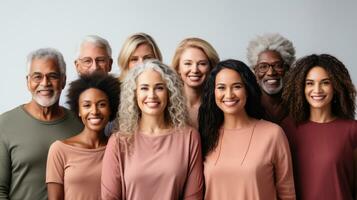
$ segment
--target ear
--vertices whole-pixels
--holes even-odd
[[[109,60],[109,65],[108,72],[110,72],[112,68],[113,60],[111,57]]]
[[[64,75],[64,77],[62,79],[62,89],[64,89],[66,84],[66,75]]]
[[[28,90],[30,90],[29,87],[30,89],[30,85],[29,81],[30,83],[30,78],[28,74],[26,77],[26,83]]]
[[[76,70],[79,75],[79,63],[77,59],[74,61],[74,62],[76,69]]]

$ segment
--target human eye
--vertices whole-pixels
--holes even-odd
[[[108,103],[105,101],[101,101],[98,106],[101,108],[107,107]]]
[[[138,61],[138,57],[130,57],[130,61],[133,62],[134,62]]]
[[[322,84],[325,85],[330,85],[331,81],[330,83],[330,80],[326,80],[322,81]]]
[[[50,80],[58,80],[60,77],[61,76],[57,73],[52,73],[48,74],[49,81]]]
[[[43,79],[43,75],[41,74],[33,74],[31,77],[32,80],[36,82],[41,81]]]
[[[306,81],[305,84],[307,86],[312,86],[313,85],[313,81]]]
[[[183,63],[185,66],[191,66],[191,62],[187,61]]]
[[[148,87],[146,86],[141,86],[140,89],[142,91],[147,91],[148,89]]]
[[[216,88],[218,90],[224,90],[225,88],[225,86],[223,85],[217,85]]]
[[[198,63],[200,64],[198,65],[204,66],[208,66],[208,62],[206,61],[202,61]]]
[[[164,90],[165,88],[165,86],[163,85],[158,85],[160,86],[156,86],[156,89],[160,91]]]
[[[236,84],[232,87],[235,89],[239,89],[243,88],[243,85],[241,84]]]
[[[155,58],[154,55],[148,55],[144,56],[143,60],[151,59]]]

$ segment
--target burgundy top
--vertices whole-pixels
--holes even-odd
[[[355,174],[353,152],[357,146],[357,120],[347,120],[337,119],[331,122],[325,123],[319,123],[308,121],[296,127],[290,118],[286,118],[282,124],[289,141],[292,154],[293,162],[296,192],[298,199],[309,200],[323,199],[326,200],[350,200],[355,196],[354,179]]]

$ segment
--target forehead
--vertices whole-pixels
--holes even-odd
[[[316,80],[325,79],[329,78],[329,74],[324,68],[319,66],[314,66],[316,67],[311,68],[307,74],[306,79]]]
[[[95,88],[89,88],[81,93],[79,97],[79,101],[93,101],[103,99],[108,99],[106,93],[99,89]]]
[[[45,74],[49,73],[54,72],[60,73],[60,69],[57,63],[54,59],[50,58],[36,58],[31,61],[30,68],[29,70],[30,74],[35,73],[41,73]]]
[[[216,84],[229,84],[238,82],[242,82],[241,75],[234,70],[226,68],[223,68],[216,76]]]
[[[102,48],[100,45],[90,42],[85,42],[87,43],[83,43],[80,48],[80,57],[94,57],[105,56],[109,56],[107,51],[106,50],[104,46]]]
[[[142,43],[140,44],[136,47],[136,48],[133,53],[133,55],[140,53],[153,53],[153,51],[151,45],[150,45],[147,43]]]
[[[137,79],[137,83],[138,85],[143,84],[151,84],[164,83],[164,82],[163,78],[162,78],[160,73],[154,70],[150,69],[149,69],[147,70],[146,70],[139,75]]]
[[[184,49],[181,56],[182,59],[191,58],[203,59],[207,59],[207,57],[205,53],[200,49],[196,47],[189,47],[185,49]]]
[[[258,59],[258,63],[262,62],[266,62],[270,63],[272,62],[281,61],[282,59],[281,55],[277,52],[272,50],[269,50],[265,51],[259,54]]]

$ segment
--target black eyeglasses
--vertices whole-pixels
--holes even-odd
[[[264,62],[257,64],[255,68],[256,68],[258,72],[262,73],[266,73],[269,69],[271,67],[277,72],[283,72],[285,70],[286,64],[282,61],[277,61],[279,62],[272,63],[268,63]]]
[[[36,72],[30,75],[27,76],[32,80],[30,81],[32,81],[36,83],[38,83],[42,82],[42,80],[46,77],[47,80],[52,82],[53,81],[57,81],[61,78],[61,74],[60,73],[52,72],[47,74],[43,74],[38,72]]]

